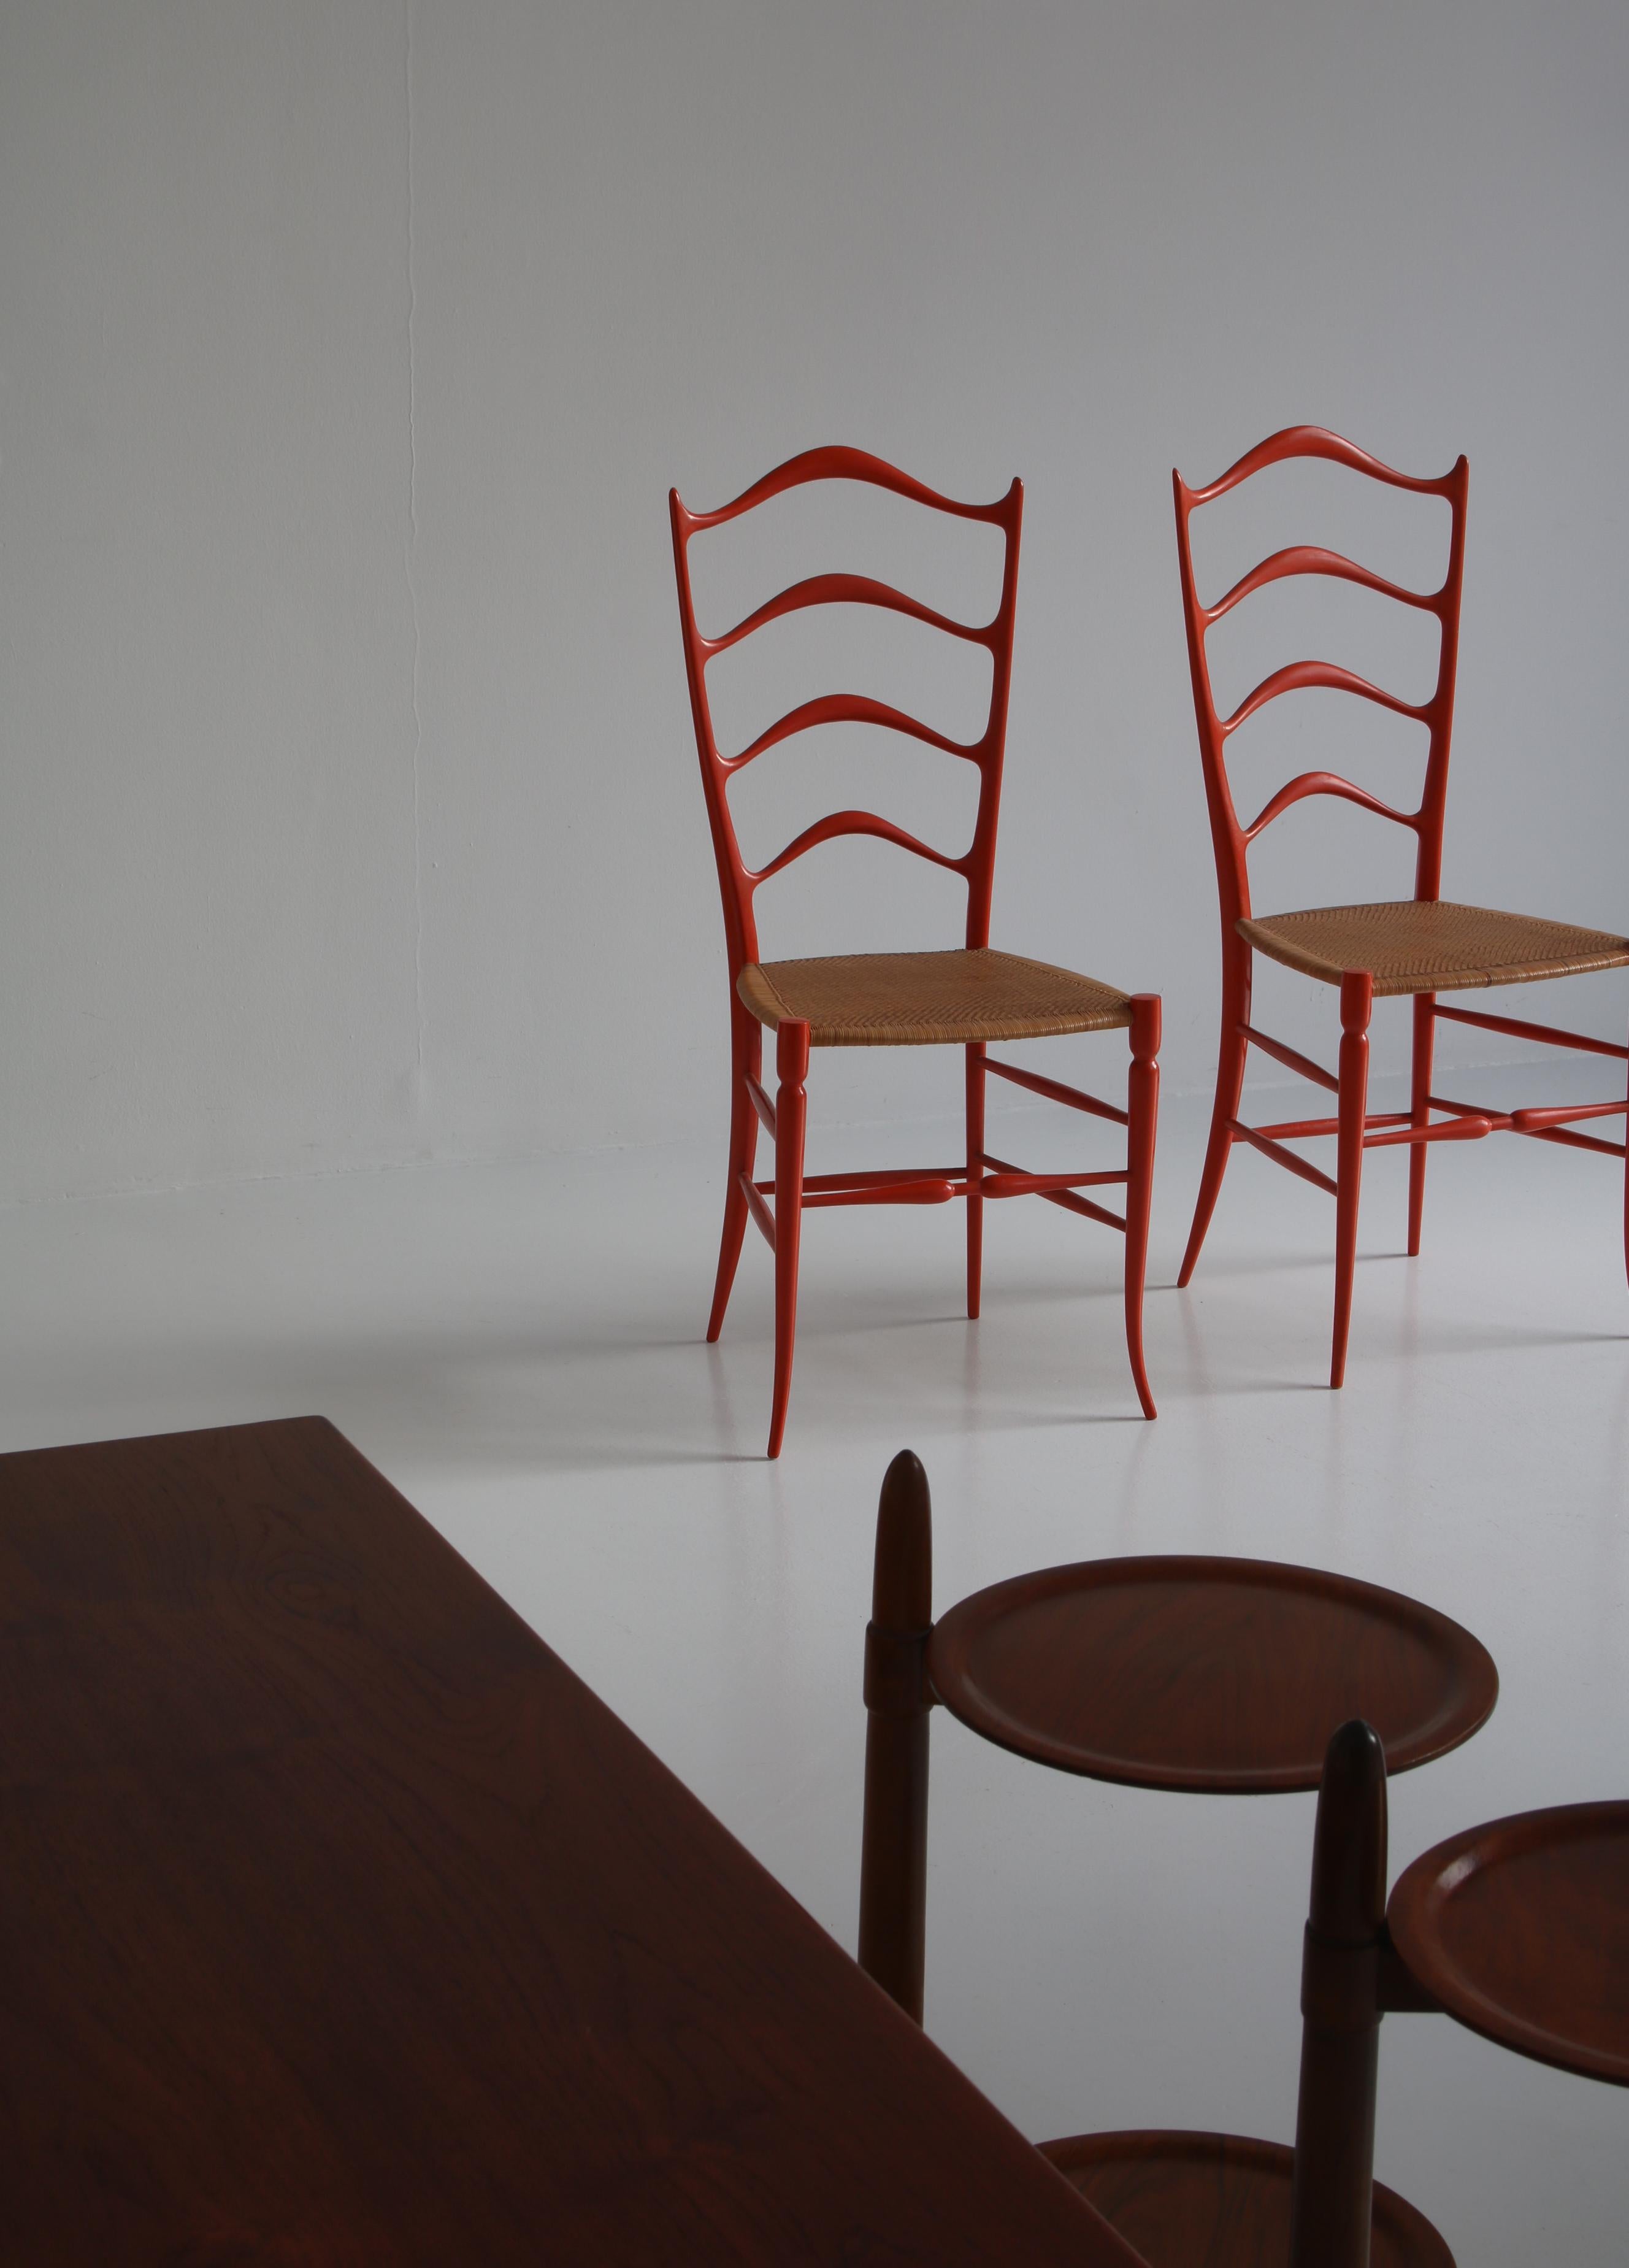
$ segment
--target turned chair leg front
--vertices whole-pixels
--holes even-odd
[[[1145,1418],[1153,1418],[1156,1414],[1144,1360],[1142,1321],[1159,1097],[1158,1053],[1162,1033],[1162,1002],[1157,994],[1133,995],[1130,1041],[1132,1060],[1128,1085],[1127,1177],[1126,1206],[1125,1314],[1127,1351],[1136,1390]]]
[[[1344,1380],[1354,1286],[1366,1120],[1369,1063],[1368,1029],[1372,1011],[1372,980],[1366,971],[1351,972],[1343,981],[1340,994],[1342,1032],[1339,1060],[1336,1269],[1331,1371],[1331,1388],[1339,1388]]]
[[[1435,994],[1420,994],[1413,1001],[1410,1123],[1413,1129],[1425,1129],[1431,1122],[1428,1102],[1432,1081],[1435,1023]],[[1410,1145],[1407,1252],[1411,1257],[1418,1256],[1420,1249],[1428,1144],[1417,1142]]]
[[[786,1425],[795,1343],[807,1101],[805,1084],[811,1052],[808,1023],[789,1020],[779,1026],[776,1037],[778,1088],[775,1108],[774,1243],[775,1351],[771,1425],[767,1454],[772,1460],[780,1454]]]
[[[966,1122],[965,1179],[967,1285],[966,1310],[969,1320],[977,1320],[980,1314],[984,1199],[981,1187],[984,1167],[987,1073],[987,1050],[983,1042],[972,1042],[965,1047],[965,1118]]]

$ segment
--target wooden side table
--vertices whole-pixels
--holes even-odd
[[[1386,2012],[1442,2011],[1514,2051],[1581,2074],[1629,2086],[1629,1802],[1605,1802],[1534,1811],[1457,1834],[1413,1862],[1386,1901],[1386,1760],[1378,1734],[1360,1719],[1339,1728],[1330,1743],[1319,1800],[1302,1977],[1302,2050],[1295,2150],[1215,2136],[1141,2133],[1078,2137],[1044,2146],[1045,2152],[1153,2267],[1194,2268],[1207,2261],[1309,2268],[1452,2268],[1452,2255],[1429,2223],[1376,2183],[1369,2192],[1380,2021]]]
[[[929,1710],[939,1702],[980,1735],[1041,1764],[1087,1777],[1156,1789],[1246,1795],[1328,1786],[1325,1752],[1335,1727],[1361,1713],[1383,1772],[1412,1769],[1455,1749],[1485,1723],[1497,1699],[1497,1670],[1481,1643],[1443,1614],[1385,1589],[1320,1571],[1244,1559],[1181,1557],[1110,1559],[1045,1570],[985,1588],[932,1621],[930,1495],[920,1461],[906,1451],[892,1463],[882,1491],[864,1683],[869,1717],[860,1925],[860,1962],[920,2021],[923,2002]],[[1336,2178],[1317,2152],[1222,2136],[1163,2133],[1067,2139],[1043,2149],[1156,2268],[1282,2262],[1288,2255],[1299,2162],[1322,2200]],[[1371,2191],[1376,2268],[1453,2268],[1442,2239],[1411,2205],[1377,2185]],[[1368,2125],[1352,2132],[1337,2204],[1361,2190],[1364,2260],[1369,2260],[1373,2131],[1372,2088]],[[1335,2255],[1302,2251],[1306,2268],[1337,2268]]]

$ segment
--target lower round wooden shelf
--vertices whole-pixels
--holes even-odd
[[[1457,1834],[1420,1858],[1398,1878],[1387,1911],[1391,1936],[1409,1969],[1458,2021],[1515,2051],[1565,2069],[1620,2085],[1629,2085],[1629,1802],[1613,1801],[1547,1808],[1513,1816]]]
[[[1042,2152],[1152,2268],[1285,2268],[1288,2259],[1294,2154],[1288,2146],[1227,2135],[1176,2132],[1133,2132],[1066,2138],[1040,2145]],[[1455,2268],[1452,2254],[1435,2228],[1406,2201],[1377,2183],[1373,2186],[1371,2268]]]
[[[928,1671],[936,1696],[951,1712],[991,1742],[1053,1767],[1114,1782],[1188,1792],[1251,1794],[1317,1787],[1329,1737],[1343,1721],[1361,1716],[1376,1728],[1393,1775],[1441,1756],[1467,1739],[1489,1716],[1498,1695],[1497,1670],[1484,1646],[1457,1623],[1398,1594],[1327,1572],[1240,1558],[1176,1556],[1109,1559],[1054,1568],[1009,1580],[962,1600],[936,1624],[928,1648]]]

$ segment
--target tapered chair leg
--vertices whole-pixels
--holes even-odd
[[[768,1458],[779,1457],[783,1439],[789,1394],[795,1339],[806,1114],[805,1081],[811,1051],[808,1021],[787,1020],[777,1029],[777,1093],[775,1119],[774,1270],[775,1281],[775,1361]]]
[[[1178,1280],[1179,1288],[1187,1286],[1193,1272],[1217,1202],[1233,1144],[1231,1126],[1239,1111],[1248,1049],[1242,1027],[1248,1022],[1251,986],[1251,954],[1241,941],[1224,942],[1223,994],[1217,1079],[1209,1139],[1190,1234]]]
[[[1435,995],[1418,994],[1413,1002],[1413,1057],[1411,1098],[1411,1125],[1421,1129],[1430,1123],[1428,1098],[1431,1087],[1434,1052]],[[1410,1149],[1408,1207],[1408,1256],[1418,1256],[1420,1248],[1428,1145],[1415,1142]]]
[[[864,1696],[868,1714],[858,1955],[860,1966],[919,2024],[923,2003],[930,1698],[926,1664],[931,1626],[931,1517],[928,1479],[917,1456],[904,1450],[892,1460],[882,1486],[876,1541],[872,1615],[866,1634]]]
[[[1372,1010],[1372,978],[1367,971],[1349,971],[1343,979],[1340,992],[1342,1031],[1339,1062],[1336,1276],[1330,1384],[1339,1389],[1344,1380],[1354,1286],[1365,1127],[1369,1056],[1368,1028]]]
[[[1158,1108],[1159,1074],[1157,1057],[1161,1037],[1162,1002],[1157,993],[1133,996],[1130,1040],[1132,1060],[1128,1083],[1127,1181],[1126,1217],[1125,1304],[1127,1347],[1134,1380],[1144,1416],[1152,1420],[1157,1414],[1148,1380],[1143,1349],[1142,1320]]]
[[[965,1048],[966,1185],[967,1315],[976,1321],[980,1314],[982,1246],[984,1200],[982,1188],[987,1073],[985,1044],[971,1043]]]
[[[1379,2025],[1378,1967],[1386,1899],[1387,1833],[1385,1762],[1381,1740],[1369,1725],[1354,1719],[1334,1733],[1326,1753],[1317,1815],[1310,1911],[1304,1941],[1302,1999],[1303,2027],[1293,2190],[1290,2268],[1369,2268],[1374,2132]]]
[[[1625,1271],[1629,1275],[1629,1154],[1625,1155],[1625,1211],[1624,1228]],[[1629,1116],[1625,1116],[1625,1149],[1629,1151]]]
[[[737,1003],[732,1012],[731,1112],[728,1182],[719,1260],[707,1338],[710,1344],[719,1339],[741,1252],[749,1211],[743,1180],[751,1176],[755,1160],[759,1122],[745,1083],[747,1076],[760,1077],[762,1027]]]

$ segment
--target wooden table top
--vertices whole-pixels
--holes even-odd
[[[639,2263],[1135,2264],[1135,2257],[707,1811],[326,1421],[312,1418],[0,1457],[0,2237],[14,2260],[360,2268],[362,2264]]]

